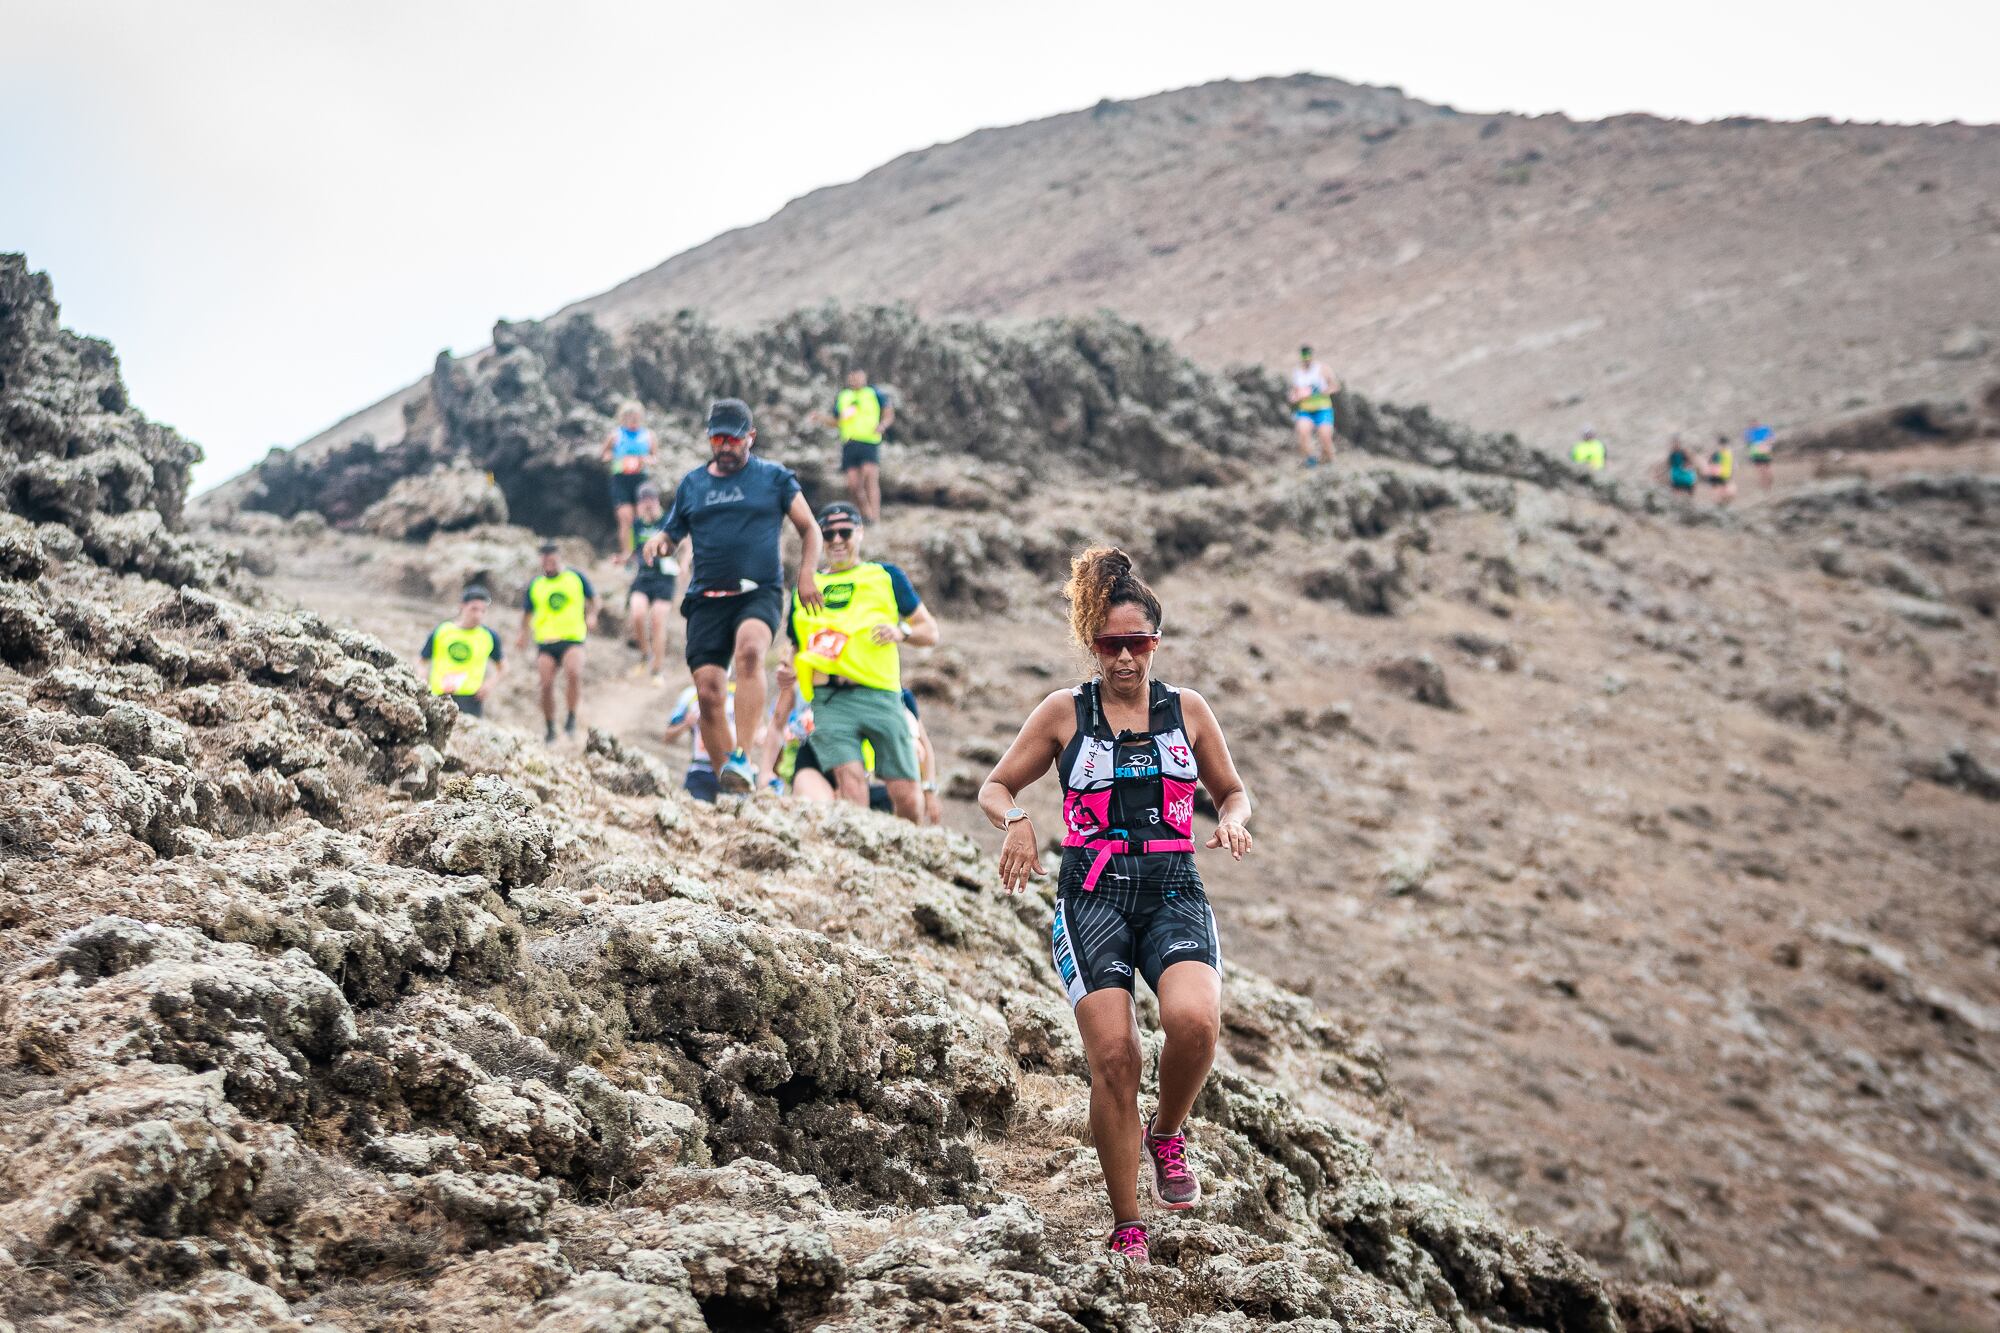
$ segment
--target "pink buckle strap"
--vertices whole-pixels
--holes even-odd
[[[1110,858],[1115,855],[1187,852],[1195,852],[1195,845],[1191,839],[1178,839],[1131,842],[1119,839],[1091,840],[1072,834],[1065,838],[1065,845],[1098,851],[1082,885],[1085,892],[1094,890]]]

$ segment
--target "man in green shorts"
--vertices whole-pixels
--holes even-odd
[[[839,798],[861,806],[869,805],[869,783],[862,750],[864,740],[875,749],[876,775],[885,783],[895,813],[912,822],[920,822],[919,759],[915,729],[902,697],[900,645],[933,646],[939,641],[939,626],[900,567],[861,560],[863,521],[857,506],[834,502],[817,516],[827,565],[817,578],[824,606],[810,610],[795,595],[787,628],[795,649],[798,691],[813,707],[812,745],[820,766],[832,776]]]

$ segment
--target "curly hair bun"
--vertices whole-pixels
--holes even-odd
[[[1136,575],[1130,555],[1114,547],[1092,547],[1073,558],[1065,595],[1069,603],[1071,632],[1078,646],[1090,652],[1112,609],[1120,605],[1136,605],[1146,612],[1155,630],[1162,624],[1162,607],[1150,587]]]

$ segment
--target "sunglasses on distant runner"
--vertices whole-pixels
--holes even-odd
[[[1108,656],[1115,656],[1122,651],[1128,650],[1136,656],[1154,651],[1157,647],[1161,636],[1158,632],[1126,634],[1103,634],[1095,637],[1094,646],[1099,653]]]
[[[834,528],[821,528],[822,536],[828,541],[844,541],[849,539],[857,532],[853,526]]]

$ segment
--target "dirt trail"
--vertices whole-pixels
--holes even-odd
[[[1432,520],[1409,604],[1395,616],[1366,616],[1298,594],[1296,576],[1326,553],[1289,538],[1252,565],[1192,566],[1158,580],[1172,621],[1160,672],[1215,699],[1259,804],[1259,853],[1243,866],[1203,858],[1230,953],[1364,1023],[1384,1045],[1414,1122],[1513,1208],[1621,1272],[1698,1284],[1781,1329],[1904,1329],[1911,1306],[1976,1324],[1996,1296],[1976,1160],[2000,1161],[1999,1099],[1982,1015],[2000,1014],[1993,891],[2000,827],[1979,799],[1911,778],[1906,765],[1964,738],[1995,735],[1994,702],[1976,684],[2000,659],[1992,622],[1902,630],[1877,590],[1829,578],[1802,551],[1755,531],[1759,513],[1820,485],[1821,461],[1782,463],[1771,496],[1747,481],[1735,515],[1718,528],[1618,515],[1579,500],[1531,516],[1444,512]],[[947,776],[947,823],[989,843],[992,836],[967,798],[1034,699],[1076,668],[1047,589],[938,608],[947,646],[909,656]],[[413,648],[436,609],[345,586],[318,560],[271,585]],[[623,645],[593,655],[584,715],[648,751],[671,695],[625,676],[635,654]],[[948,512],[902,507],[870,539],[868,557],[901,562],[956,521]],[[1382,661],[1421,651],[1440,662],[1454,708],[1425,707],[1375,674]],[[1995,460],[1991,443],[1860,460],[1878,478]],[[1788,689],[1855,701],[1833,725],[1802,726],[1774,712]],[[505,724],[533,728],[532,699],[518,673],[493,712]],[[1261,1059],[1255,1031],[1231,1029],[1225,1040],[1240,1061]],[[1046,782],[1026,799],[1042,828],[1055,826]]]

